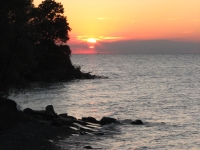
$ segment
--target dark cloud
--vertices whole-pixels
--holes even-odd
[[[196,42],[175,41],[167,40],[152,40],[130,41],[126,41],[105,42],[99,42],[99,43],[95,45],[95,49],[100,53],[156,53],[161,54],[180,53],[200,53],[200,43]],[[82,44],[75,45],[71,45],[72,51],[74,47],[75,48],[83,49],[83,50],[87,48],[88,50],[88,46],[86,44],[82,43]]]
[[[96,48],[99,52],[103,52],[120,53],[161,53],[159,54],[166,53],[200,53],[200,43],[188,42],[179,41],[161,40],[143,40],[141,41],[121,41],[106,43],[102,43],[98,46]]]

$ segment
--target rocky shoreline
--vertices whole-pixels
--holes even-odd
[[[82,135],[86,134],[103,135],[104,133],[98,131],[98,129],[105,125],[113,123],[121,123],[114,118],[104,117],[99,121],[92,117],[83,117],[82,119],[78,119],[65,113],[66,114],[56,114],[52,105],[48,105],[45,110],[32,110],[31,108],[27,108],[22,111],[17,110],[17,105],[15,101],[8,99],[0,98],[0,150],[19,150],[26,149],[33,150],[37,149],[39,150],[46,149],[53,150],[60,149],[58,145],[54,144],[58,141],[66,138],[73,134],[78,134]],[[143,125],[143,122],[140,120],[136,120],[131,122],[131,124],[136,125]],[[86,146],[85,149],[93,149],[90,146]]]

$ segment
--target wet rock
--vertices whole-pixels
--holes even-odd
[[[104,117],[100,120],[100,124],[104,125],[113,123],[117,123],[117,120],[114,118],[108,117]]]
[[[131,124],[136,125],[144,125],[144,123],[140,120],[134,120],[136,121],[132,121]]]
[[[99,123],[99,121],[98,121],[93,117],[84,117],[83,116],[82,121],[94,123]]]

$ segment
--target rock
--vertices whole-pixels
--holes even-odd
[[[98,121],[93,117],[84,117],[83,116],[82,121],[94,123],[99,123],[99,121]]]
[[[74,120],[78,120],[74,117],[72,116],[67,116],[67,118]]]
[[[18,111],[17,108],[17,103],[14,101],[9,99],[3,98],[0,97],[0,107],[4,106],[2,107],[7,108],[14,110],[14,111]]]
[[[57,115],[54,110],[53,106],[51,105],[47,105],[49,106],[46,106],[45,112],[48,114]]]
[[[63,114],[59,114],[58,116],[66,118],[64,117],[66,117],[67,119],[68,115],[67,113],[61,113]]]
[[[58,117],[54,110],[54,109],[52,105],[48,105],[48,107],[47,105],[45,111],[46,119],[53,119]]]
[[[33,110],[29,108],[25,108],[23,111],[24,114],[34,115],[34,111]]]
[[[17,124],[20,120],[20,113],[17,109],[17,105],[15,101],[8,99],[4,98],[0,98],[0,130],[3,130],[8,129],[13,126]]]
[[[103,149],[101,148],[94,148],[90,146],[85,146],[82,148],[87,149]]]
[[[33,110],[30,108],[25,108],[23,111],[24,114],[33,115],[40,117],[45,117],[46,115],[44,110]]]
[[[117,123],[117,120],[113,118],[108,117],[104,117],[100,120],[100,124],[104,125],[113,123]]]
[[[90,146],[84,146],[85,149],[94,149]]]
[[[62,126],[63,124],[60,120],[54,119],[51,124],[55,126]]]
[[[63,123],[63,125],[72,125],[70,124],[74,123],[75,120],[70,118],[62,117],[57,118],[55,119]]]
[[[140,120],[134,120],[136,121],[132,121],[131,124],[136,125],[144,125],[144,123]]]

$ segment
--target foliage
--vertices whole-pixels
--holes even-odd
[[[45,0],[47,1],[43,1],[38,7],[39,8],[34,8],[32,12],[32,17],[30,20],[30,26],[32,26],[36,29],[35,30],[34,34],[37,35],[37,38],[35,42],[39,44],[54,43],[57,41],[61,41],[63,43],[61,44],[66,43],[67,40],[69,40],[68,31],[72,30],[71,29],[69,26],[69,25],[65,16],[63,16],[64,10],[63,5],[60,4],[62,3],[56,3],[55,1],[51,0]]]
[[[65,16],[63,15],[64,11],[63,5],[52,0],[46,0],[41,3],[38,7],[34,7],[33,0],[0,0],[0,18],[1,22],[0,27],[0,95],[1,98],[2,93],[6,93],[6,89],[12,86],[17,86],[22,87],[28,83],[35,81],[67,80],[72,79],[77,77],[77,71],[80,75],[80,70],[73,66],[70,59],[71,51],[69,47],[66,43],[69,39],[68,33],[71,29],[69,25]]]

